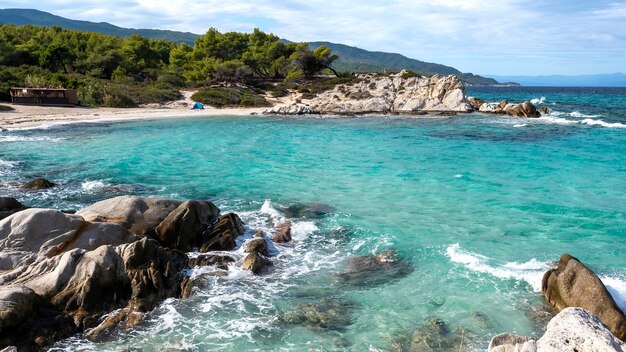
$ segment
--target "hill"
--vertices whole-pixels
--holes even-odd
[[[57,26],[68,29],[94,32],[122,37],[127,37],[133,34],[138,34],[151,39],[164,39],[172,42],[181,43],[193,44],[198,35],[193,33],[164,30],[124,28],[120,27],[104,22],[97,23],[95,22],[72,20],[41,11],[32,9],[0,9],[0,23],[8,24],[21,25],[29,24],[48,27]]]
[[[400,54],[392,53],[369,51],[355,47],[328,42],[310,42],[311,50],[326,44],[331,50],[341,58],[335,64],[338,71],[369,72],[397,71],[407,69],[423,74],[454,74],[460,77],[464,82],[474,85],[495,85],[499,83],[494,79],[483,77],[469,73],[463,73],[452,67],[434,63],[430,63],[406,57]],[[199,35],[193,33],[164,30],[123,28],[104,22],[97,23],[86,21],[71,20],[42,11],[31,9],[0,9],[0,23],[19,25],[29,24],[43,26],[58,26],[64,28],[113,35],[121,37],[126,37],[136,33],[151,39],[163,39],[178,43],[185,43],[193,45],[194,41]]]

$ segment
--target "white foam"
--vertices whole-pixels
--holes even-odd
[[[514,124],[513,127],[517,128],[529,126],[526,124]]]
[[[583,124],[594,126],[600,126],[610,128],[626,128],[626,124],[618,123],[608,123],[602,120],[596,120],[589,118],[585,119],[580,122]]]
[[[563,113],[557,112],[553,112],[553,113],[534,119],[538,121],[546,123],[564,125],[574,125],[579,123],[579,121],[571,120],[564,118],[559,117],[559,116],[563,116]]]
[[[0,136],[0,142],[37,142],[41,141],[50,142],[57,142],[63,140],[64,140],[64,138],[44,136],[34,137],[24,136],[8,135],[6,136]]]
[[[601,281],[604,283],[607,289],[610,293],[620,309],[624,312],[626,312],[626,277],[600,276]]]
[[[462,249],[458,243],[449,246],[446,250],[446,254],[452,262],[464,265],[468,269],[475,272],[488,274],[501,279],[512,279],[526,282],[531,285],[534,291],[540,292],[542,277],[546,270],[550,267],[548,263],[539,261],[533,258],[527,262],[521,263],[516,262],[498,263],[494,260],[485,256]]]
[[[462,178],[463,176],[463,174],[458,174],[454,175],[454,178]]]
[[[265,200],[260,210],[261,213],[269,216],[276,220],[282,221],[283,217],[281,213],[273,207],[272,202],[269,200]]]
[[[589,115],[583,114],[577,111],[572,111],[574,112],[570,112],[568,115],[575,118],[596,118],[602,116],[600,115]]]
[[[535,105],[540,104],[544,104],[546,100],[546,97],[541,97],[539,98],[535,98],[530,101],[531,103]]]
[[[86,191],[92,191],[96,190],[101,189],[107,186],[108,185],[101,181],[86,181],[81,184],[81,188]]]

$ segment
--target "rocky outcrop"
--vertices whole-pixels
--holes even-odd
[[[542,281],[542,292],[548,302],[559,311],[569,307],[581,307],[596,315],[619,339],[626,340],[626,318],[600,279],[588,268],[577,259],[567,254],[562,254],[557,267],[546,272]]]
[[[247,255],[244,259],[241,265],[241,269],[248,270],[255,274],[259,274],[263,272],[267,267],[272,265],[272,261],[267,258],[261,254],[257,252],[252,252]]]
[[[319,94],[305,104],[294,105],[275,108],[269,113],[290,114],[298,114],[302,111],[307,111],[324,114],[356,114],[379,113],[405,113],[409,114],[417,112],[468,112],[473,109],[465,97],[465,89],[459,78],[453,75],[445,76],[436,75],[429,77],[422,76],[412,77],[406,77],[406,71],[390,75],[372,74],[359,74],[355,83],[337,85],[332,89]]]
[[[516,117],[531,118],[540,117],[540,114],[537,110],[535,106],[531,103],[527,101],[517,104],[508,103],[507,101],[503,101],[497,104],[484,103],[479,107],[478,111],[480,112],[493,114],[506,115]]]
[[[245,245],[244,252],[249,253],[251,253],[256,252],[265,256],[269,256],[270,255],[268,246],[266,240],[263,238],[254,238],[246,243]]]
[[[539,109],[539,113],[542,115],[547,115],[551,113],[552,112],[550,108],[548,107],[542,107]]]
[[[474,110],[478,111],[482,105],[486,103],[486,101],[482,99],[475,97],[467,97],[468,101]]]
[[[580,308],[566,308],[550,321],[543,336],[537,342],[537,351],[544,352],[563,352],[586,351],[610,352],[617,351],[626,352],[626,344],[620,340],[609,331],[599,318],[584,309]]]
[[[51,188],[55,186],[55,184],[51,182],[44,178],[36,178],[21,185],[20,189],[23,190],[39,190]]]
[[[244,233],[243,224],[237,215],[229,214],[219,217],[219,209],[209,202],[197,201],[182,202],[157,198],[146,198],[125,196],[99,202],[74,214],[66,214],[52,209],[25,209],[0,221],[0,348],[15,345],[21,350],[29,350],[41,347],[80,331],[89,330],[86,336],[97,340],[117,327],[129,328],[141,322],[144,313],[152,309],[167,297],[180,297],[183,274],[189,267],[189,258],[181,251],[200,246],[207,233],[209,239],[235,238]],[[234,262],[233,258],[204,255],[194,258],[192,265],[215,265],[227,269],[226,263]],[[18,203],[6,201],[10,206]]]

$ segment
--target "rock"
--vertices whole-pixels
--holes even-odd
[[[408,350],[410,352],[439,351],[463,351],[468,345],[466,331],[452,331],[448,325],[444,321],[437,317],[431,317],[426,320],[426,322],[415,330],[411,338]]]
[[[109,336],[113,331],[120,330],[129,330],[139,325],[143,321],[145,314],[132,308],[123,308],[106,315],[104,320],[96,327],[88,330],[84,335],[89,339],[93,341],[99,342]]]
[[[203,234],[202,238],[200,252],[204,253],[210,251],[229,251],[235,249],[237,245],[236,238],[244,234],[243,224],[239,216],[233,213],[229,213],[219,217],[217,222]]]
[[[0,349],[0,352],[18,352],[18,350],[16,346],[9,346],[5,348],[4,347],[1,351]]]
[[[55,186],[55,184],[51,182],[44,178],[36,178],[21,185],[20,189],[23,190],[38,190],[51,188]]]
[[[541,116],[540,115],[535,106],[531,103],[527,101],[519,104],[513,104],[503,101],[497,104],[493,104],[485,103],[480,106],[479,111],[485,113],[497,114],[504,115],[508,115],[516,117],[532,118]]]
[[[482,99],[474,97],[468,97],[468,99],[467,100],[474,110],[478,111],[482,105],[486,103],[487,102]]]
[[[11,270],[26,266],[32,263],[38,258],[49,258],[74,249],[93,250],[102,245],[106,244],[117,245],[134,241],[136,237],[120,226],[115,224],[85,222],[80,216],[65,214],[55,210],[45,209],[27,209],[12,215],[0,221],[0,270]],[[13,273],[0,273],[0,284],[4,283]]]
[[[174,210],[183,202],[158,198],[148,198],[133,196],[121,196],[98,202],[84,209],[77,211],[76,214],[82,216],[85,220],[93,222],[107,222],[119,224],[135,234],[141,235],[154,234],[156,227]]]
[[[493,337],[488,347],[488,352],[536,352],[537,350],[536,342],[533,338],[529,337],[512,335],[513,334],[505,333]]]
[[[203,232],[208,226],[216,221],[219,215],[219,209],[212,203],[204,201],[197,201],[193,200],[184,202],[174,210],[156,227],[156,231],[162,244],[168,247],[180,250],[184,252],[192,251],[194,247],[199,246]]]
[[[278,115],[310,115],[319,114],[316,110],[312,108],[308,105],[299,103],[288,105],[283,106],[275,107],[271,109],[264,111],[263,114]]]
[[[244,259],[241,265],[241,269],[248,270],[255,274],[259,274],[263,272],[267,267],[272,265],[272,262],[261,254],[256,252],[252,252],[247,255]]]
[[[607,326],[615,336],[622,340],[626,339],[626,318],[600,279],[588,268],[577,259],[567,254],[562,254],[557,268],[549,270],[544,274],[542,282],[542,292],[547,301],[558,310],[562,310],[568,307],[581,307],[595,315]]]
[[[0,197],[0,220],[1,220],[19,211],[26,209],[26,207],[14,198],[10,197]]]
[[[542,107],[539,109],[539,113],[542,115],[547,115],[551,113],[551,109],[548,107]]]
[[[412,113],[418,111],[450,111],[467,112],[473,109],[465,97],[465,89],[458,77],[452,75],[446,76],[435,75],[430,77],[406,77],[405,72],[386,76],[378,76],[374,74],[361,74],[357,76],[358,81],[350,85],[339,85],[330,90],[320,93],[309,102],[310,106],[315,110],[324,114],[345,114],[388,113]]]
[[[268,245],[264,238],[254,238],[246,243],[245,245],[244,252],[249,253],[253,253],[255,252],[261,254],[266,257],[270,255]]]
[[[206,266],[213,265],[220,269],[224,270],[228,270],[228,264],[236,261],[232,257],[225,255],[200,255],[199,257],[193,258],[189,260],[189,266],[193,268],[194,267]]]
[[[283,243],[290,242],[292,239],[291,233],[292,223],[289,221],[285,221],[277,226],[274,231],[274,235],[272,238],[273,242],[278,243]]]
[[[590,312],[580,308],[566,308],[557,315],[548,325],[545,333],[537,342],[537,350],[543,352],[555,352],[596,351],[601,352],[626,351],[626,344],[613,335],[600,320]]]
[[[291,218],[318,219],[322,218],[328,214],[336,211],[336,209],[330,205],[319,203],[311,203],[305,204],[301,203],[297,203],[283,209],[282,210],[286,217]]]
[[[342,331],[352,323],[350,311],[353,308],[354,304],[350,302],[327,299],[323,299],[318,302],[301,304],[295,310],[287,312],[280,317],[280,320],[288,324],[300,325],[317,330],[335,330]]]
[[[504,110],[508,115],[516,117],[522,117],[529,118],[540,117],[540,114],[532,103],[526,101],[520,104],[511,105],[507,105]]]
[[[403,261],[396,255],[390,251],[386,251],[376,256],[359,256],[350,258],[347,263],[347,270],[342,273],[337,273],[333,274],[333,278],[338,281],[345,284],[357,286],[366,285],[375,285],[384,283],[406,275],[412,271],[411,266]]]
[[[0,286],[0,330],[12,327],[19,326],[34,315],[40,303],[41,298],[32,290],[24,286]]]

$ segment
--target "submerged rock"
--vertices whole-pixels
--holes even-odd
[[[467,351],[469,345],[466,340],[467,337],[464,331],[452,331],[448,325],[444,321],[437,317],[428,318],[426,323],[416,329],[412,335],[408,350],[409,352],[444,351]]]
[[[281,316],[282,321],[289,324],[300,325],[318,330],[343,330],[352,323],[350,310],[355,305],[350,302],[326,299],[323,299],[318,302],[301,304],[294,310],[286,313]]]
[[[297,203],[283,209],[282,210],[286,217],[291,218],[318,219],[322,218],[328,214],[335,212],[336,210],[335,208],[329,205],[320,203]]]
[[[376,285],[391,281],[409,274],[412,270],[411,266],[403,261],[397,255],[390,251],[386,251],[376,256],[359,256],[348,259],[346,272],[332,274],[333,278],[338,281],[345,284],[357,286],[366,285]]]
[[[563,254],[560,259],[557,268],[551,269],[544,274],[542,282],[542,292],[548,302],[558,310],[562,310],[568,307],[581,307],[596,315],[619,339],[626,340],[626,318],[600,279],[588,268],[577,259],[567,254]]]
[[[55,184],[51,182],[44,178],[36,178],[21,185],[20,189],[23,190],[39,190],[51,188],[55,186]]]

